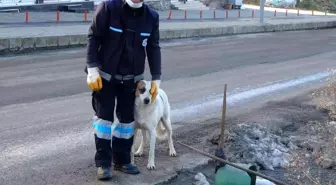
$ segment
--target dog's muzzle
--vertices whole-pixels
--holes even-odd
[[[144,104],[149,104],[150,100],[149,98],[145,98],[144,100]]]

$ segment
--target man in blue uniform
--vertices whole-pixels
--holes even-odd
[[[92,105],[95,115],[93,122],[96,151],[95,158],[95,162],[97,169],[97,175],[99,180],[109,180],[112,176],[111,170],[112,160],[114,164],[114,170],[118,170],[128,174],[138,174],[140,172],[137,166],[131,164],[131,148],[133,143],[134,125],[133,107],[135,98],[135,90],[137,82],[143,79],[143,75],[145,67],[145,60],[147,55],[148,61],[152,78],[152,86],[150,90],[155,99],[160,84],[161,68],[161,53],[159,43],[159,16],[157,12],[150,8],[140,0],[108,0],[101,3],[96,9],[89,29],[86,66],[87,78],[87,84],[92,90]],[[114,109],[119,122],[116,126],[114,123]],[[117,102],[115,107],[115,98]]]

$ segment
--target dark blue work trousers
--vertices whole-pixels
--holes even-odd
[[[133,142],[134,129],[132,125],[134,125],[134,113],[133,109],[135,97],[135,92],[136,84],[133,79],[123,81],[117,80],[113,80],[109,82],[103,79],[103,86],[101,90],[92,93],[92,105],[95,112],[96,118],[93,123],[95,132],[94,134],[96,150],[95,161],[97,167],[110,167],[112,163],[112,158],[114,164],[129,164],[131,160],[130,156],[131,154],[131,149]],[[116,113],[120,123],[119,125],[124,125],[122,126],[118,126],[113,129],[111,126],[114,121],[114,110],[116,106]],[[118,101],[115,107],[115,99]]]

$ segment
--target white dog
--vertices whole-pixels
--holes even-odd
[[[134,110],[135,125],[134,140],[138,130],[142,130],[142,139],[138,149],[134,154],[134,143],[132,149],[134,155],[131,155],[132,163],[134,163],[134,156],[143,156],[144,145],[146,144],[146,136],[148,131],[149,139],[149,152],[147,168],[151,170],[155,169],[155,150],[156,138],[161,140],[166,139],[168,140],[169,150],[169,156],[176,156],[176,152],[174,146],[172,136],[172,128],[170,116],[170,105],[166,93],[161,89],[158,90],[158,94],[154,100],[152,100],[152,95],[150,94],[151,82],[143,80],[138,83],[136,90],[136,94]]]

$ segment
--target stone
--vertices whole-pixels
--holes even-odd
[[[35,41],[35,47],[38,48],[43,48],[47,46],[46,38],[44,37],[37,37]]]
[[[267,128],[258,124],[252,124],[239,124],[232,127],[227,134],[226,138],[230,138],[230,141],[225,142],[230,142],[229,146],[228,151],[233,154],[228,157],[229,161],[247,163],[255,165],[267,170],[274,170],[274,168],[286,166],[289,164],[293,157],[288,153],[290,150],[287,145],[283,144],[281,137],[278,136],[269,132]]]
[[[174,37],[174,30],[166,30],[166,38],[164,39],[173,39]]]
[[[33,37],[29,38],[22,38],[22,48],[27,49],[31,49],[35,48],[35,38]]]
[[[187,29],[186,34],[187,36],[185,37],[191,38],[189,37],[194,37],[194,34],[195,30],[193,29]]]
[[[164,40],[168,38],[167,37],[168,31],[166,30],[160,30],[160,40]]]
[[[42,37],[36,38],[35,45],[36,48],[40,48],[57,47],[58,45],[58,37],[56,36],[48,36],[46,37]]]
[[[225,1],[220,2],[218,1],[210,1],[212,2],[207,2],[209,8],[216,9],[220,9],[224,8],[224,4],[226,3],[222,3]]]
[[[289,160],[283,159],[280,164],[281,169],[282,168],[285,168],[289,166],[290,164],[290,162],[288,161]]]
[[[180,31],[180,38],[186,38],[187,36],[187,30],[185,29],[181,30]]]
[[[10,38],[9,41],[10,46],[10,50],[14,51],[18,51],[21,50],[22,45],[22,41],[21,38]]]
[[[181,36],[183,32],[183,30],[182,30],[176,29],[178,30],[174,30],[174,33],[173,38],[176,39],[181,38]]]
[[[57,47],[58,45],[58,36],[51,36],[49,37],[45,37],[46,45],[46,47]]]
[[[63,36],[59,36],[58,39],[58,46],[69,46],[70,44],[70,36],[65,36],[67,35]]]
[[[275,28],[274,25],[265,25],[264,26],[263,25],[264,31],[269,32],[274,32],[275,31],[274,28]]]
[[[200,172],[199,172],[195,175],[194,179],[195,179],[194,185],[210,185],[205,176]]]
[[[79,40],[79,44],[82,45],[87,45],[88,41],[87,40],[87,35],[85,34],[81,34],[83,35],[77,35],[70,37],[73,39],[78,39]]]
[[[3,51],[7,50],[8,48],[9,50],[10,43],[8,39],[4,38],[0,38],[0,52]]]
[[[334,160],[333,160],[329,158],[325,159],[324,158],[321,162],[320,166],[325,169],[331,169],[336,165]]]
[[[171,7],[172,5],[170,0],[146,0],[145,3],[151,8],[152,8],[157,11],[162,11],[169,10],[173,9]]]
[[[226,30],[228,35],[233,35],[234,33],[234,27],[231,26],[226,28],[228,29]]]
[[[200,35],[198,35],[204,37],[211,36],[211,28],[202,28],[204,29],[200,29]]]
[[[76,36],[73,35],[69,36],[69,45],[79,45],[81,41],[81,37],[80,36]]]
[[[276,157],[272,157],[272,166],[277,167],[281,167],[283,162],[284,161],[286,160],[279,156]]]
[[[256,185],[277,185],[272,182],[266,179],[260,178],[262,177],[257,176],[256,181]]]
[[[198,29],[193,29],[193,37],[200,37],[201,36],[201,32],[202,28],[196,28]]]
[[[223,31],[224,30],[220,27],[216,27],[218,28],[211,28],[211,32],[213,36],[218,36],[222,35]]]
[[[278,157],[282,156],[282,151],[281,153],[278,149],[274,149],[272,154],[274,157]]]

